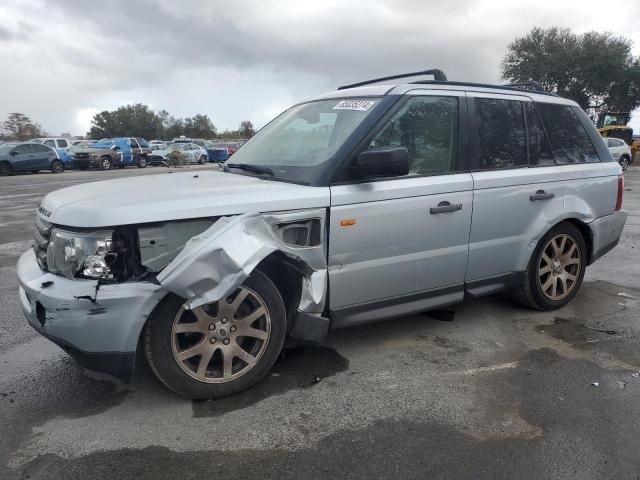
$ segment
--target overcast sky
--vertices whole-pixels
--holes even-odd
[[[338,85],[367,78],[434,67],[442,68],[451,79],[484,82],[499,81],[499,65],[509,42],[536,26],[558,25],[582,32],[590,30],[611,31],[634,40],[634,54],[640,54],[640,22],[637,14],[638,0],[617,0],[613,13],[606,12],[606,2],[587,0],[459,0],[455,2],[424,0],[322,0],[275,1],[261,0],[107,0],[100,2],[81,0],[0,0],[0,121],[11,111],[24,112],[54,135],[67,131],[79,136],[87,132],[92,114],[128,103],[143,102],[158,110],[164,108],[177,117],[207,113],[219,129],[236,128],[241,120],[248,119],[260,126],[296,100],[332,89]],[[633,127],[640,130],[640,117],[634,117]]]

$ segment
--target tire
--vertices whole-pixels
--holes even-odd
[[[110,157],[106,156],[100,158],[100,169],[103,170],[110,170],[112,166],[112,162]]]
[[[141,156],[139,159],[137,164],[138,168],[146,168],[147,166],[147,159],[145,156]]]
[[[203,165],[206,163],[207,159],[203,154],[202,157],[201,155],[198,161],[198,164]]]
[[[64,164],[59,160],[54,160],[51,165],[51,169],[52,173],[60,173],[64,172]]]
[[[579,229],[569,222],[561,222],[550,230],[538,243],[533,253],[521,284],[510,292],[513,298],[522,305],[539,310],[552,310],[560,308],[569,303],[579,290],[583,280],[587,263],[587,253],[585,241]]]
[[[625,171],[628,167],[631,162],[630,161],[630,157],[629,157],[626,155],[621,155],[619,159],[619,164],[620,164],[623,171]]]
[[[176,393],[191,399],[211,399],[224,397],[243,391],[258,382],[272,367],[282,348],[286,332],[286,313],[284,303],[278,289],[266,275],[256,269],[235,293],[226,299],[188,311],[183,308],[184,300],[172,294],[164,298],[150,317],[145,327],[143,341],[145,355],[149,364],[159,380]],[[202,364],[204,355],[210,358],[206,364]],[[238,305],[234,303],[231,299],[240,301]],[[242,317],[249,321],[242,323]],[[224,301],[224,311],[220,311]],[[265,312],[259,316],[258,310]]]
[[[0,162],[0,175],[4,176],[5,175],[9,175],[13,170],[12,166],[7,162]]]

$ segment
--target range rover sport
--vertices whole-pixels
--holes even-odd
[[[494,86],[448,81],[440,70],[431,70],[352,84],[292,106],[261,130],[227,161],[223,171],[184,172],[104,181],[65,188],[46,195],[37,211],[34,248],[21,255],[18,266],[21,305],[30,324],[89,368],[129,379],[136,355],[145,355],[157,377],[169,388],[189,398],[214,398],[236,393],[253,385],[273,366],[286,338],[321,341],[329,329],[403,316],[507,289],[523,305],[542,310],[561,308],[577,294],[587,267],[617,244],[627,216],[622,209],[623,178],[601,137],[577,103],[542,92],[533,85]],[[396,79],[433,75],[434,79],[401,83]]]

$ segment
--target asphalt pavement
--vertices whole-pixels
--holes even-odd
[[[63,351],[35,333],[25,322],[19,307],[15,266],[18,256],[30,246],[35,208],[46,193],[69,185],[115,177],[164,173],[164,168],[31,174],[0,178],[0,479],[294,478],[511,479],[640,479],[640,166],[627,170],[624,207],[630,214],[619,246],[588,269],[581,291],[567,307],[553,312],[536,312],[520,307],[500,294],[458,305],[452,318],[424,314],[331,333],[325,344],[286,350],[270,375],[250,391],[218,401],[190,402],[162,388],[142,361],[131,385],[80,368]]]

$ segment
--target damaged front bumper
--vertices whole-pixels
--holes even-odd
[[[146,282],[134,282],[99,285],[97,280],[69,279],[42,271],[37,264],[34,251],[30,249],[20,257],[17,266],[17,273],[20,285],[19,292],[22,310],[30,325],[41,334],[60,346],[77,360],[82,365],[90,369],[108,373],[128,381],[133,371],[136,349],[141,331],[148,316],[159,302],[168,293],[159,285]]]

